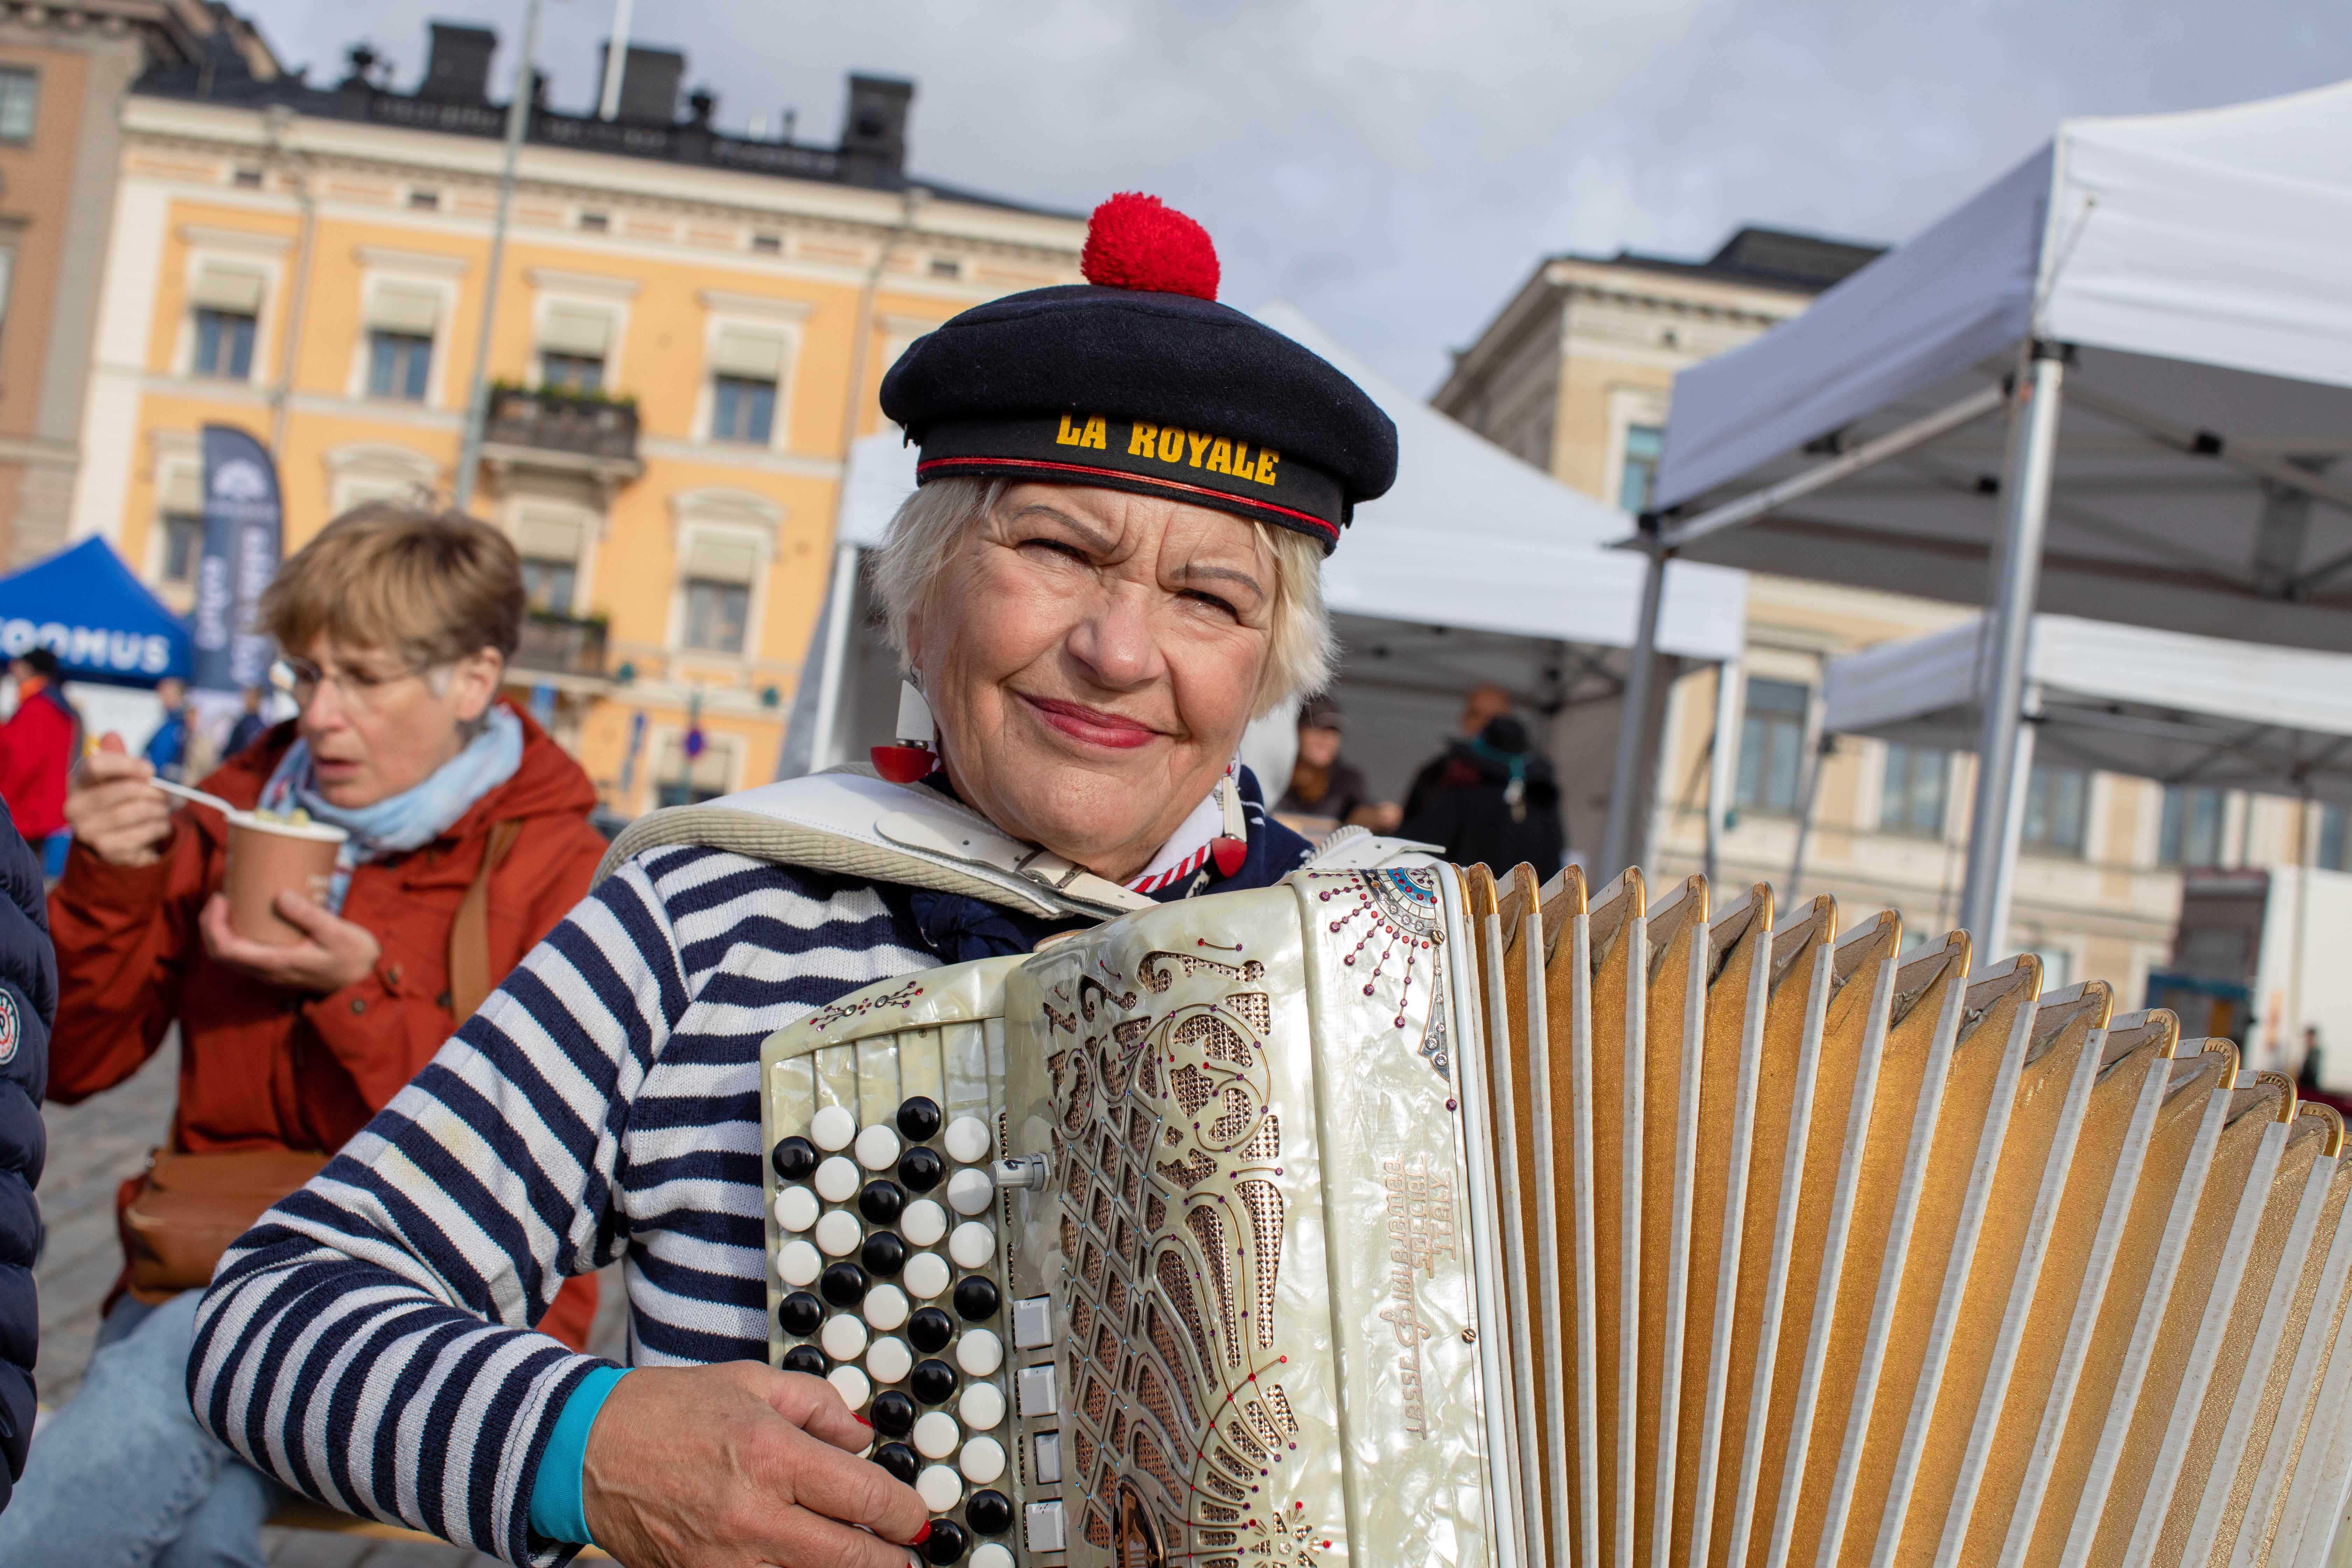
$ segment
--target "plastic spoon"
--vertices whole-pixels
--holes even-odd
[[[226,800],[203,791],[158,777],[146,781],[154,787],[165,793],[218,810],[226,816],[234,814],[239,810]]]

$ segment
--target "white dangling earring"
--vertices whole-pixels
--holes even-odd
[[[927,701],[915,679],[903,679],[895,730],[898,740],[895,745],[871,747],[869,756],[877,773],[890,782],[910,785],[929,773],[938,764],[935,722]]]

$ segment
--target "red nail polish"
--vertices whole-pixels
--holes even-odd
[[[853,1419],[857,1421],[862,1426],[872,1428],[873,1423],[866,1418],[853,1412]]]
[[[919,1547],[929,1538],[933,1529],[933,1521],[926,1521],[921,1529],[911,1540],[909,1544]]]

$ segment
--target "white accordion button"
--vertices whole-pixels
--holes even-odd
[[[815,1225],[814,1235],[817,1245],[827,1256],[841,1257],[857,1250],[863,1239],[863,1231],[856,1215],[849,1211],[836,1209],[826,1213]]]
[[[956,1505],[962,1496],[962,1486],[955,1471],[943,1465],[934,1465],[926,1468],[917,1478],[916,1488],[925,1505],[934,1513],[943,1512]]]
[[[986,1123],[972,1116],[961,1116],[950,1122],[944,1132],[943,1142],[949,1154],[958,1162],[967,1164],[974,1163],[987,1157],[992,1141]]]
[[[1055,1415],[1057,1404],[1055,1367],[1050,1362],[1022,1368],[1015,1374],[1016,1397],[1019,1413],[1023,1417],[1035,1417]]]
[[[1002,1423],[1005,1411],[1005,1400],[1003,1393],[993,1383],[973,1382],[967,1384],[959,1397],[958,1415],[966,1426],[982,1432],[992,1430]],[[977,1481],[992,1478],[971,1477]]]
[[[1025,1510],[1024,1534],[1027,1546],[1034,1552],[1061,1552],[1066,1549],[1067,1540],[1065,1509],[1061,1500],[1028,1504]]]
[[[898,1287],[887,1283],[876,1286],[868,1291],[862,1304],[862,1314],[870,1328],[886,1331],[897,1330],[907,1322],[910,1310],[906,1294]]]
[[[895,1164],[900,1153],[900,1142],[896,1131],[887,1125],[877,1123],[865,1128],[856,1135],[853,1150],[856,1162],[869,1171],[881,1172]]]
[[[984,1212],[989,1205],[994,1191],[992,1178],[983,1170],[974,1167],[958,1171],[950,1180],[947,1190],[949,1205],[958,1213],[970,1216]]]
[[[985,1542],[973,1550],[969,1561],[971,1568],[1015,1568],[1015,1560],[1009,1549],[997,1542]]]
[[[1016,1348],[1024,1350],[1042,1349],[1051,1343],[1052,1336],[1051,1301],[1049,1297],[1039,1296],[1017,1300],[1013,1303],[1012,1319],[1013,1342]]]
[[[921,1415],[915,1424],[912,1434],[913,1446],[925,1458],[945,1459],[956,1451],[961,1435],[955,1419],[944,1412],[933,1411]]]
[[[794,1185],[779,1192],[774,1202],[775,1217],[780,1227],[793,1233],[804,1232],[815,1224],[821,1211],[821,1205],[815,1194],[806,1186]]]
[[[936,1245],[947,1233],[948,1222],[945,1211],[937,1201],[926,1198],[908,1203],[900,1216],[899,1230],[910,1247],[926,1247]]]
[[[1035,1435],[1033,1442],[1036,1479],[1043,1484],[1058,1484],[1062,1479],[1060,1434],[1054,1432],[1043,1432]]]
[[[810,1136],[818,1148],[828,1152],[837,1152],[848,1146],[856,1134],[857,1129],[854,1114],[843,1106],[827,1106],[816,1111],[811,1122]]]
[[[816,1279],[824,1268],[823,1259],[816,1247],[804,1240],[793,1240],[780,1248],[777,1255],[777,1270],[783,1284],[797,1288],[808,1285]]]
[[[968,1373],[976,1377],[983,1377],[994,1373],[1003,1364],[1003,1355],[1002,1342],[995,1333],[984,1329],[966,1328],[957,1340],[955,1353],[959,1365]]]
[[[827,1202],[838,1204],[849,1202],[857,1193],[862,1180],[856,1165],[847,1158],[836,1156],[822,1162],[814,1174],[814,1183],[817,1194]]]
[[[992,1438],[983,1436],[974,1438],[964,1445],[960,1457],[959,1467],[964,1478],[975,1485],[987,1485],[1001,1477],[1005,1468],[1005,1455],[1002,1445]]]
[[[827,1380],[853,1412],[861,1408],[869,1397],[870,1386],[865,1375],[855,1367],[844,1366],[835,1369],[827,1374]]]
[[[867,1334],[864,1323],[854,1314],[839,1313],[827,1319],[821,1330],[819,1342],[825,1353],[835,1361],[846,1362],[855,1360],[866,1352]]]
[[[912,1353],[904,1340],[887,1335],[874,1341],[866,1353],[866,1368],[876,1382],[887,1384],[900,1382],[908,1376],[913,1364]]]
[[[925,1300],[936,1299],[949,1289],[951,1278],[948,1264],[934,1253],[919,1253],[909,1258],[905,1266],[902,1278],[907,1290],[915,1298]]]
[[[950,1235],[948,1246],[949,1255],[955,1264],[967,1269],[980,1269],[992,1262],[995,1256],[995,1239],[993,1230],[985,1224],[973,1221],[959,1225]]]

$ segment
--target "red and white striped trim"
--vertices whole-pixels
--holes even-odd
[[[1199,869],[1211,854],[1212,844],[1204,843],[1173,868],[1155,875],[1149,875],[1129,885],[1131,890],[1146,894],[1155,892],[1188,877]]]

